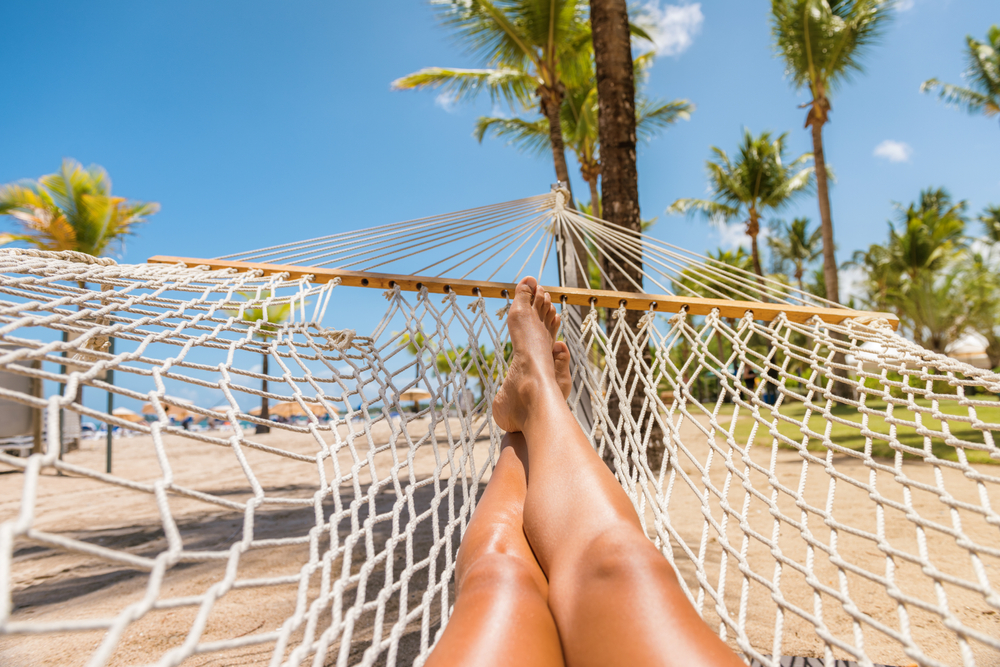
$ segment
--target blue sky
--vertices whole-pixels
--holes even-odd
[[[471,136],[474,118],[491,110],[488,99],[469,105],[444,105],[434,92],[391,92],[391,80],[425,66],[477,66],[436,23],[430,5],[421,1],[363,2],[216,0],[209,2],[7,2],[0,5],[0,23],[8,27],[0,44],[6,92],[0,100],[0,184],[55,171],[64,156],[107,167],[119,196],[161,202],[162,210],[127,245],[122,260],[139,263],[155,253],[207,257],[514,199],[546,191],[555,177],[549,160],[522,155],[493,139],[479,145]],[[911,201],[924,186],[945,186],[977,212],[988,203],[1000,203],[1000,128],[995,120],[969,116],[918,92],[921,81],[932,76],[959,83],[965,34],[983,38],[990,23],[1000,21],[994,0],[906,0],[882,41],[865,58],[866,72],[836,92],[826,138],[827,158],[839,177],[831,196],[840,259],[885,237],[892,201]],[[770,48],[767,0],[680,2],[655,1],[666,36],[646,89],[650,98],[687,98],[698,107],[690,121],[679,123],[638,153],[643,217],[659,216],[654,235],[698,252],[740,242],[738,231],[720,232],[701,221],[663,215],[677,197],[705,195],[704,164],[712,144],[733,151],[744,127],[788,133],[791,156],[812,149],[799,106],[806,98],[792,90]],[[382,314],[383,301],[351,297],[352,324],[363,330]],[[784,215],[818,217],[814,198],[804,197]],[[574,172],[576,194],[585,196],[585,187]]]
[[[489,102],[445,108],[432,92],[392,92],[391,79],[429,65],[476,66],[438,26],[427,2],[345,3],[321,2],[218,2],[3,3],[0,21],[10,27],[0,45],[7,93],[0,102],[0,183],[52,172],[64,156],[107,167],[121,196],[161,202],[163,209],[126,248],[124,260],[140,262],[153,253],[209,256],[517,198],[547,190],[554,177],[548,160],[525,156],[493,139],[480,145],[470,136],[475,117],[490,111]],[[840,257],[883,237],[893,201],[910,201],[922,187],[944,185],[975,210],[1000,201],[1000,129],[995,120],[968,116],[918,92],[919,82],[931,76],[960,81],[964,35],[982,36],[997,16],[989,1],[909,0],[866,62],[866,72],[835,93],[831,123],[826,129],[828,159],[839,177],[832,195]],[[643,216],[661,216],[655,234],[697,251],[720,244],[720,234],[700,221],[662,215],[674,198],[705,194],[704,162],[712,144],[732,151],[743,128],[789,132],[790,154],[810,149],[801,102],[770,50],[767,1],[671,3],[658,2],[668,36],[647,85],[650,97],[688,99],[697,105],[696,113],[641,149],[639,167]],[[907,145],[909,157],[899,163],[873,153],[885,140]],[[814,199],[806,197],[786,214],[817,216]]]

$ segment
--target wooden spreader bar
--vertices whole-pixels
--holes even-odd
[[[828,308],[720,299],[688,297],[574,288],[545,286],[544,289],[552,295],[553,300],[571,305],[616,308],[623,304],[629,310],[653,310],[666,313],[676,313],[686,308],[690,315],[707,315],[717,307],[723,317],[741,318],[749,309],[756,320],[771,321],[783,312],[790,321],[804,323],[816,315],[825,322],[836,324],[848,318],[885,318],[895,330],[899,326],[898,318],[893,314],[837,308]],[[285,273],[292,280],[311,275],[314,283],[327,283],[339,277],[342,285],[383,289],[390,289],[396,286],[405,291],[418,291],[424,287],[431,293],[454,293],[461,296],[479,296],[493,298],[508,298],[513,296],[516,284],[361,272],[315,267],[167,256],[155,256],[148,259],[148,263],[174,264],[183,263],[189,266],[208,266],[214,269],[234,268],[240,270],[261,270],[264,274]]]

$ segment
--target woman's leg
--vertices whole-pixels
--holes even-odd
[[[452,615],[441,638],[426,664],[430,667],[477,665],[521,665],[553,667],[563,664],[558,632],[547,604],[548,584],[524,536],[522,517],[526,488],[526,446],[520,433],[505,436],[496,466],[466,530],[457,558],[456,569],[457,595]]]
[[[519,283],[508,316],[508,328],[514,348],[514,359],[493,406],[494,417],[502,429],[524,433],[531,473],[524,508],[524,529],[535,555],[549,579],[549,606],[555,619],[567,665],[743,665],[737,657],[699,617],[680,588],[674,570],[645,535],[629,499],[589,443],[566,404],[556,384],[545,324],[552,306],[550,299],[531,277]]]

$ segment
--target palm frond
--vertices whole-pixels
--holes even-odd
[[[501,99],[512,105],[530,106],[539,81],[520,70],[507,68],[499,69],[471,69],[430,67],[397,79],[390,84],[392,89],[397,90],[422,89],[422,88],[441,89],[460,100],[471,100],[484,91],[488,92],[493,101]]]
[[[920,87],[920,92],[932,92],[936,90],[940,99],[947,104],[964,109],[970,113],[982,113],[988,117],[1000,114],[1000,26],[994,24],[988,32],[986,42],[981,42],[968,35],[966,39],[966,60],[967,66],[963,76],[969,83],[968,87],[944,83],[936,78],[927,79]]]
[[[641,141],[649,141],[656,135],[657,131],[665,128],[679,120],[688,120],[695,107],[690,101],[682,99],[668,102],[652,101],[641,98],[636,101],[636,126],[637,138]]]
[[[740,210],[726,204],[711,200],[687,198],[683,198],[677,200],[666,209],[667,214],[675,214],[688,215],[700,213],[708,217],[727,221],[739,216]]]
[[[543,117],[532,121],[520,118],[486,117],[481,117],[477,119],[474,135],[480,143],[487,134],[499,139],[505,140],[507,144],[513,146],[526,153],[541,155],[550,149],[550,143],[548,123]]]
[[[862,61],[867,51],[884,32],[892,15],[893,0],[772,0],[771,22],[773,45],[776,52],[785,62],[785,72],[796,88],[810,87],[814,96],[834,89],[852,74],[862,71]]]
[[[933,78],[924,82],[920,87],[920,92],[932,92],[937,90],[939,98],[947,104],[964,109],[970,113],[983,113],[988,116],[996,115],[1000,110],[990,98],[978,92],[965,87],[943,83]]]
[[[46,250],[72,250],[98,256],[104,254],[109,244],[132,233],[134,227],[159,210],[159,205],[154,203],[132,202],[111,195],[111,180],[103,168],[95,165],[85,168],[75,161],[66,159],[58,172],[43,176],[35,183],[15,183],[0,188],[0,213],[14,217],[24,233],[5,236],[5,243],[19,241]]]

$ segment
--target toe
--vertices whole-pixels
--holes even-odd
[[[512,308],[525,309],[531,307],[537,283],[533,277],[528,276],[522,279],[515,288],[515,290]]]
[[[539,317],[543,322],[546,321],[547,310],[551,307],[551,300],[547,292],[540,286],[536,287],[535,295],[534,306]]]
[[[557,363],[564,363],[568,365],[570,358],[570,352],[568,346],[565,342],[560,340],[555,342],[553,345],[553,357]]]
[[[545,314],[544,323],[549,334],[554,341],[557,329],[556,319],[558,315],[554,307],[550,305]]]

